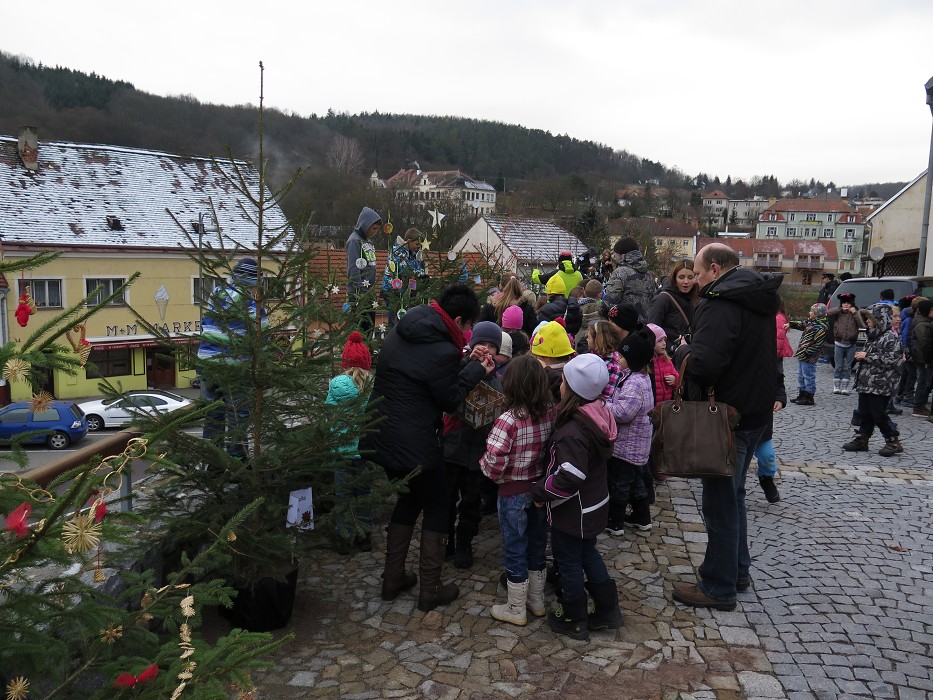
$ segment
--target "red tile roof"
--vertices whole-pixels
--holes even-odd
[[[792,260],[798,255],[823,255],[826,262],[838,262],[838,252],[836,242],[828,240],[824,241],[801,241],[766,239],[743,239],[721,238],[697,237],[697,251],[710,244],[716,242],[723,243],[737,252],[743,260],[753,258],[756,253],[781,253],[783,257]]]
[[[778,199],[764,211],[767,212],[776,211],[783,212],[844,213],[856,213],[856,211],[846,200],[838,199],[796,198]]]

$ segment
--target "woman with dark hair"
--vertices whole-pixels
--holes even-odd
[[[693,261],[685,259],[679,261],[674,265],[664,286],[655,299],[648,316],[648,322],[661,327],[667,335],[669,349],[675,348],[682,342],[688,342],[699,291],[693,266]]]

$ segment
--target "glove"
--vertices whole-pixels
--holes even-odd
[[[540,279],[541,269],[533,269],[531,276],[532,281],[536,284],[542,284]]]

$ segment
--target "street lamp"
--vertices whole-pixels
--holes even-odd
[[[925,193],[920,243],[918,257],[917,275],[922,276],[925,272],[925,267],[929,222],[931,206],[931,192],[933,192],[933,133],[931,133],[931,140],[929,158],[925,184]],[[933,116],[933,76],[925,83],[926,101]]]

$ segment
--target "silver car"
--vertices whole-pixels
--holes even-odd
[[[194,402],[184,396],[161,390],[132,390],[120,396],[109,397],[77,404],[86,414],[89,431],[95,432],[105,428],[124,426],[129,424],[138,417],[170,412],[189,406]]]

